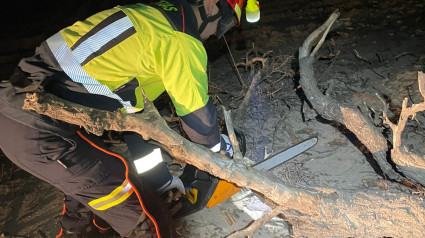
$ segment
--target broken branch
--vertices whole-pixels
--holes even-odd
[[[227,238],[236,238],[241,237],[252,236],[256,230],[257,230],[262,226],[268,221],[272,219],[274,217],[282,213],[282,211],[278,208],[276,208],[264,215],[260,218],[251,223],[249,226],[242,230],[237,231],[228,236]]]
[[[339,11],[335,10],[325,23],[308,36],[299,50],[300,74],[300,83],[307,98],[315,110],[323,117],[328,120],[335,121],[343,124],[368,148],[386,176],[392,179],[399,181],[403,180],[402,176],[394,171],[391,166],[387,161],[386,154],[388,150],[387,141],[380,131],[369,118],[365,117],[357,108],[335,100],[330,97],[323,94],[318,87],[314,74],[313,66],[314,58],[314,54],[310,54],[312,47],[322,39],[326,37],[327,30],[333,25],[339,15]]]
[[[135,114],[124,115],[118,112],[111,112],[93,109],[63,100],[49,94],[35,94],[28,94],[23,109],[32,110],[47,116],[83,127],[88,131],[97,135],[102,135],[104,130],[127,131],[132,131],[139,134],[145,139],[155,140],[168,150],[171,155],[225,180],[261,193],[270,200],[279,205],[285,217],[292,226],[296,237],[301,236],[314,237],[318,235],[323,237],[334,236],[402,236],[414,234],[419,237],[425,236],[425,231],[421,228],[425,221],[425,210],[420,199],[412,195],[401,195],[378,189],[369,188],[359,192],[321,188],[300,189],[287,187],[278,180],[272,179],[264,174],[230,160],[224,155],[214,153],[203,147],[192,143],[185,139],[169,128],[152,104],[146,102],[144,112]],[[392,222],[382,222],[377,218],[390,219]],[[403,209],[407,207],[412,209]]]
[[[312,193],[294,188],[290,188],[276,180],[272,180],[263,174],[253,169],[237,163],[229,159],[224,155],[214,153],[202,146],[193,143],[187,140],[168,127],[166,123],[161,117],[155,107],[149,102],[145,103],[145,107],[143,113],[131,114],[122,114],[119,112],[111,112],[90,108],[64,100],[50,94],[32,93],[34,94],[28,94],[23,107],[24,110],[32,110],[38,113],[79,126],[84,127],[87,132],[97,135],[102,135],[105,130],[124,131],[132,131],[140,135],[146,140],[151,139],[161,144],[174,157],[182,160],[202,170],[207,171],[213,175],[236,184],[241,187],[246,187],[263,194],[276,203],[285,206],[295,208],[301,212],[306,214],[315,213],[317,206],[317,196]]]
[[[250,99],[251,99],[252,93],[253,93],[255,88],[261,79],[261,73],[259,70],[254,76],[251,83],[249,88],[245,95],[243,100],[239,106],[237,110],[237,117],[238,117],[242,116],[245,112]]]
[[[240,150],[239,143],[237,139],[235,134],[233,125],[230,111],[227,111],[223,105],[223,111],[225,119],[227,131],[228,131],[229,138],[233,147],[233,161],[234,159],[236,163],[240,163],[243,164],[243,158],[242,154]]]
[[[405,98],[402,103],[402,108],[399,119],[397,124],[392,123],[388,118],[384,110],[384,123],[390,126],[393,132],[393,148],[391,151],[391,157],[396,164],[400,166],[404,166],[413,167],[421,169],[425,169],[425,157],[411,152],[409,150],[407,147],[402,145],[402,134],[405,128],[409,118],[414,118],[417,112],[425,111],[425,74],[419,70],[418,74],[418,78],[419,90],[424,99],[424,102],[416,104],[414,104],[409,107],[407,106],[408,98]],[[389,105],[384,104],[386,109]]]

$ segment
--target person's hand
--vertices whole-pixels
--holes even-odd
[[[233,158],[234,150],[233,152],[233,147],[228,136],[224,134],[221,134],[221,146],[220,150],[224,152],[224,154],[230,158]],[[243,132],[236,129],[235,128],[234,132],[239,145],[240,152],[242,153],[242,156],[245,156],[246,150],[246,141],[245,136]]]
[[[186,193],[185,192],[185,188],[182,181],[181,181],[179,177],[175,176],[172,176],[170,180],[162,186],[156,190],[158,191],[156,192],[163,193],[175,188],[176,189],[182,194]]]
[[[233,149],[232,145],[228,136],[224,134],[221,134],[221,136],[225,143],[225,145],[221,145],[222,149],[226,155],[230,158],[234,157],[233,156]]]

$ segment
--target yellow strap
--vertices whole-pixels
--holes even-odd
[[[125,180],[121,185],[114,190],[108,195],[91,201],[91,202],[87,203],[92,207],[97,210],[105,210],[116,205],[117,205],[127,199],[134,191],[134,190],[127,180]]]
[[[185,194],[188,200],[193,204],[195,204],[197,202],[198,190],[195,188],[186,188],[185,190]]]

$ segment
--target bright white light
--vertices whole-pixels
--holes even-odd
[[[246,11],[246,20],[251,23],[254,23],[260,20],[260,11],[259,9],[256,11]]]
[[[248,0],[245,8],[246,12],[246,20],[251,23],[255,23],[255,22],[259,21],[260,17],[260,8],[259,1],[257,0]]]

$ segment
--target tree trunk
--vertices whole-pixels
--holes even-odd
[[[299,50],[300,74],[300,83],[307,98],[318,114],[328,120],[335,121],[345,125],[370,151],[384,173],[386,177],[401,182],[407,179],[394,171],[392,167],[387,161],[387,155],[389,150],[388,143],[382,133],[382,129],[378,128],[373,124],[371,119],[363,115],[356,105],[346,105],[326,96],[319,90],[314,74],[313,66],[315,54],[321,46],[330,28],[339,15],[339,11],[335,11],[324,24],[309,35]],[[422,166],[425,162],[425,155],[420,155],[415,158],[416,162],[407,166],[412,159],[408,157],[413,155],[409,153],[404,158],[400,158],[399,154],[395,153],[400,151],[401,144],[401,140],[395,140],[395,146],[397,150],[393,150],[392,158],[398,169],[409,179],[421,184],[425,184],[425,171]],[[400,121],[406,120],[415,113],[423,108],[423,103],[421,104],[415,104],[408,110],[417,110],[408,116],[401,115]],[[423,74],[419,73],[418,78],[419,86],[423,87],[423,81],[421,82],[420,78]],[[311,49],[316,45],[315,49],[311,53]],[[401,132],[392,131],[397,134],[401,134]],[[404,109],[408,111],[405,104]],[[400,126],[402,131],[404,127]]]
[[[88,132],[98,135],[102,135],[104,130],[125,131],[132,131],[138,133],[145,139],[152,139],[158,142],[168,150],[173,156],[221,178],[243,187],[247,187],[260,193],[277,204],[292,227],[294,236],[320,237],[335,236],[393,236],[424,237],[425,212],[422,199],[416,196],[394,192],[384,191],[377,187],[369,188],[362,191],[338,190],[326,188],[313,188],[306,190],[287,187],[279,181],[253,169],[233,162],[223,155],[214,153],[203,147],[192,143],[185,139],[169,128],[156,110],[150,103],[146,103],[143,113],[124,115],[118,112],[110,112],[87,108],[77,104],[65,101],[49,94],[28,94],[24,106],[24,110],[33,110],[40,114],[84,127]]]
[[[339,11],[335,11],[324,24],[317,29],[307,37],[299,51],[300,77],[300,83],[307,98],[318,114],[328,120],[335,121],[345,125],[369,150],[383,171],[385,175],[392,179],[403,181],[402,177],[394,171],[386,159],[386,155],[388,150],[387,142],[382,133],[372,122],[369,118],[365,117],[355,106],[345,105],[323,94],[318,87],[314,74],[313,65],[316,53],[320,47],[329,30],[339,15]],[[316,48],[311,53],[311,50],[316,44]]]

